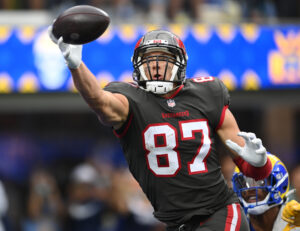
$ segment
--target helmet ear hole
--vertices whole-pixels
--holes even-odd
[[[268,178],[267,181],[270,186],[274,186],[276,183],[277,182],[276,179],[272,173]]]

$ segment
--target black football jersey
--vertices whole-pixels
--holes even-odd
[[[229,95],[227,89],[219,79],[211,77],[200,77],[202,78],[187,79],[184,85],[180,86],[171,97],[165,98],[142,89],[134,84],[118,82],[113,82],[106,86],[105,90],[116,93],[120,93],[126,96],[129,102],[129,115],[125,124],[118,130],[114,132],[119,139],[130,170],[153,206],[155,217],[171,226],[183,223],[194,215],[210,215],[227,204],[238,201],[232,190],[228,188],[220,169],[219,156],[216,145],[216,131],[222,122],[225,110],[229,103]]]

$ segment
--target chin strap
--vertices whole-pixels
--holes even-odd
[[[255,206],[257,207],[252,208],[248,208],[247,213],[251,214],[252,215],[259,215],[265,213],[265,212],[273,207],[281,205],[284,202],[282,201],[281,203],[277,204],[276,203],[271,205],[266,204]]]

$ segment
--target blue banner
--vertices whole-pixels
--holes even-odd
[[[231,90],[239,89],[248,90],[254,90],[280,88],[291,88],[300,87],[300,26],[259,26],[252,24],[233,25],[227,24],[212,26],[202,24],[188,25],[175,25],[164,27],[181,37],[185,45],[189,57],[187,71],[187,77],[204,76],[216,76],[223,80],[227,87]],[[58,48],[48,37],[46,27],[38,28],[29,26],[17,27],[0,26],[0,93],[20,92],[24,93],[47,92],[75,91],[71,77]],[[99,83],[103,86],[110,81],[132,81],[131,75],[132,69],[131,58],[136,41],[147,31],[158,27],[151,25],[140,26],[129,25],[111,26],[100,39],[83,46],[83,60],[99,80]]]

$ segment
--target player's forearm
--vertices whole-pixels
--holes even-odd
[[[83,62],[82,62],[78,68],[74,69],[70,69],[76,89],[80,92],[81,95],[92,110],[94,110],[99,117],[101,122],[104,124],[109,124],[109,123],[111,119],[111,114],[112,114],[108,107],[109,103],[104,91],[101,88],[98,83],[97,79],[95,77],[86,66]]]
[[[129,108],[128,102],[125,96],[118,94],[112,94],[111,92],[105,91],[101,88],[96,78],[85,65],[83,61],[78,68],[74,69],[70,69],[72,74],[74,83],[77,89],[81,94],[84,99],[90,107],[90,108],[94,110],[98,116],[101,122],[105,125],[117,127],[124,122],[125,122],[128,114]]]
[[[100,89],[100,87],[96,78],[95,77],[86,66],[82,61],[80,65],[78,68],[74,69],[70,69],[73,79],[75,86],[80,93],[84,95],[92,95],[99,91]]]
[[[94,109],[98,107],[104,99],[100,96],[103,92],[96,78],[95,77],[85,65],[83,61],[77,69],[70,69],[76,89],[79,91],[82,96],[92,109]]]

